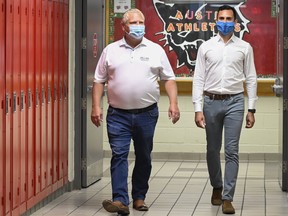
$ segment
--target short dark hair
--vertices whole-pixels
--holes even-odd
[[[233,10],[234,20],[237,19],[237,13],[234,7],[232,7],[228,5],[224,5],[220,7],[219,6],[217,13],[217,17],[218,19],[218,15],[220,11],[227,10],[232,10],[232,12]]]

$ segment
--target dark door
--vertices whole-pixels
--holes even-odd
[[[276,96],[279,97],[280,108],[279,115],[279,150],[280,154],[279,160],[280,164],[279,179],[280,184],[283,191],[288,191],[288,136],[287,132],[288,126],[288,92],[287,85],[283,85],[283,83],[287,83],[288,79],[288,63],[287,65],[288,52],[288,2],[284,0],[279,0],[278,11],[278,20],[277,24],[278,32],[278,54],[277,73],[278,77],[276,78],[275,83],[273,87],[273,92],[274,90]]]
[[[103,170],[103,130],[102,126],[98,128],[92,124],[90,119],[92,103],[92,89],[94,73],[98,59],[99,59],[103,47],[104,35],[104,2],[102,1],[88,0],[83,2],[83,15],[82,58],[83,64],[82,71],[83,75],[82,88],[82,117],[83,115],[82,124],[83,133],[82,136],[82,187],[87,187],[101,178]]]

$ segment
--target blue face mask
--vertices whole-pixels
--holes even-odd
[[[234,27],[235,23],[233,22],[225,22],[217,21],[216,24],[218,31],[225,36],[234,31]]]
[[[129,35],[130,35],[134,38],[140,40],[138,39],[142,39],[143,35],[144,37],[145,31],[145,26],[143,25],[130,25],[129,28]]]

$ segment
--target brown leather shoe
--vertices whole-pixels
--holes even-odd
[[[130,214],[129,207],[124,205],[119,201],[115,201],[113,202],[110,200],[104,200],[102,203],[103,206],[105,210],[111,213],[117,213],[122,215],[126,215]]]
[[[222,212],[225,214],[235,214],[235,210],[231,202],[232,201],[226,200],[224,200],[223,203],[222,208]]]
[[[133,208],[139,211],[148,211],[149,209],[147,205],[145,204],[144,200],[134,200],[133,203]]]
[[[212,205],[221,205],[222,203],[222,193],[223,187],[219,188],[213,188],[213,190],[211,200]]]

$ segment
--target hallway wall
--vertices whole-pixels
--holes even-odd
[[[155,134],[153,152],[160,152],[168,153],[172,152],[177,153],[177,152],[184,153],[205,153],[206,148],[205,131],[202,129],[196,127],[194,121],[194,109],[192,105],[192,101],[191,96],[179,96],[179,105],[181,113],[181,117],[178,123],[174,125],[169,121],[167,111],[169,102],[167,96],[161,96],[159,106],[160,115]],[[273,96],[259,96],[256,106],[257,111],[255,115],[256,121],[255,126],[251,129],[245,129],[245,121],[243,124],[242,135],[240,141],[240,153],[278,153],[279,148],[278,143],[279,113],[279,99]],[[110,152],[110,149],[106,132],[105,118],[104,120],[104,125],[105,127],[103,131],[104,143],[104,151]],[[103,111],[106,116],[107,102],[107,98],[104,96],[104,106]],[[247,96],[246,98],[246,106],[247,104]]]

